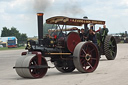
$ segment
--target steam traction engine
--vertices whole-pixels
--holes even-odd
[[[38,42],[36,42],[32,40],[27,41],[27,44],[26,49],[28,50],[27,52],[23,52],[21,57],[18,58],[14,67],[18,75],[25,78],[39,78],[43,77],[46,73],[48,68],[50,68],[50,66],[48,66],[47,61],[45,58],[46,57],[50,57],[50,61],[54,63],[56,69],[59,71],[64,73],[71,72],[76,68],[79,72],[85,73],[87,72],[88,73],[92,72],[97,68],[99,60],[99,52],[97,46],[92,43],[93,42],[87,41],[82,42],[79,35],[79,32],[74,32],[80,30],[76,28],[68,29],[66,29],[66,25],[78,26],[85,25],[85,29],[86,29],[86,25],[90,23],[95,24],[101,24],[101,25],[105,24],[105,21],[94,20],[84,19],[79,19],[71,18],[60,16],[53,17],[46,20],[46,23],[49,24],[55,24],[56,26],[56,28],[55,29],[51,29],[51,31],[47,37],[43,38],[43,13],[39,13],[37,14],[38,20]]]

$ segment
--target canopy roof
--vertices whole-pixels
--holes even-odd
[[[73,28],[61,29],[50,29],[47,31],[52,32],[57,31],[55,32],[64,31],[71,31],[80,30],[76,27],[71,27]]]
[[[49,24],[54,24],[67,25],[80,26],[82,26],[84,24],[101,24],[101,25],[105,24],[105,21],[97,20],[87,19],[83,19],[71,18],[63,16],[54,16],[56,17],[52,17],[46,20],[46,23]]]

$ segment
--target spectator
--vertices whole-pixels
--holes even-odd
[[[81,29],[81,31],[80,35],[81,41],[85,41],[85,36],[84,29]]]
[[[106,29],[106,25],[103,25],[103,27],[100,31],[102,42],[104,42],[105,38],[109,31],[107,27]]]
[[[106,25],[103,25],[103,27],[100,32],[102,35],[107,35],[109,31],[107,27],[106,29]]]

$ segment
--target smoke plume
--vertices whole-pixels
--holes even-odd
[[[53,0],[34,0],[34,8],[36,12],[42,12],[46,11],[49,6],[55,1]]]
[[[63,0],[65,1],[57,0],[34,0],[34,8],[36,11],[37,12],[43,12],[47,13],[47,15],[51,14],[54,15],[62,14],[61,15],[71,16],[75,17],[73,16],[80,16],[85,14],[85,13],[84,9],[82,9],[80,1],[74,0]]]
[[[73,3],[69,2],[71,3],[67,2],[64,6],[64,13],[66,13],[66,14],[74,16],[81,15],[85,14],[84,8],[83,10],[81,6],[80,8],[80,5],[76,3]],[[67,6],[67,4],[68,4],[68,5]]]

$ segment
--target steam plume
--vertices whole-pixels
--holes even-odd
[[[55,1],[53,0],[34,0],[34,8],[36,11],[37,12],[41,12],[44,11],[42,12],[46,11],[46,9]]]
[[[67,0],[63,1],[59,0],[34,0],[34,8],[36,11],[37,12],[43,12],[47,13],[47,15],[52,13],[53,15],[57,14],[55,15],[62,14],[60,15],[65,15],[65,14],[69,16],[69,15],[72,16],[80,16],[84,14],[85,14],[84,8],[83,10],[81,6],[80,7],[80,2],[76,0]]]
[[[65,5],[64,8],[64,13],[66,13],[66,14],[75,16],[85,14],[84,8],[83,10],[77,3],[69,3],[71,4],[67,3],[65,4],[69,4],[70,5]]]

